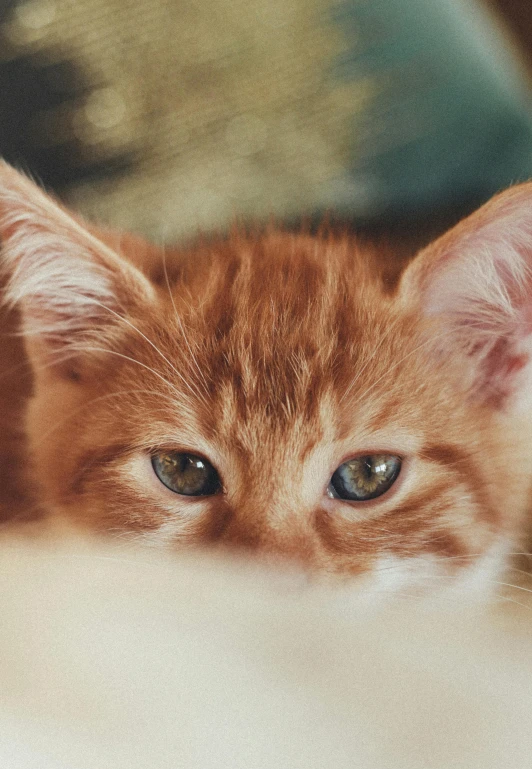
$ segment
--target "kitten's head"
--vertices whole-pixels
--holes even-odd
[[[10,275],[9,300],[19,307],[35,384],[27,425],[35,474],[48,509],[90,527],[175,547],[191,544],[233,545],[294,557],[316,569],[335,574],[379,574],[382,584],[397,583],[397,573],[421,576],[440,563],[448,575],[480,562],[517,531],[526,503],[528,460],[518,422],[525,422],[531,314],[532,186],[517,187],[497,198],[426,250],[408,267],[396,292],[387,294],[370,259],[353,240],[267,232],[257,237],[238,233],[182,251],[156,249],[133,237],[102,234],[64,211],[26,179],[4,164],[0,171],[0,204],[5,267]]]

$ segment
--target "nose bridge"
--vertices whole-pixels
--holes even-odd
[[[299,488],[300,482],[296,480],[289,489],[283,482],[276,489],[274,484],[257,484],[234,505],[233,513],[222,539],[228,544],[269,553],[289,556],[296,559],[308,561],[315,548],[315,533],[313,523],[313,512],[303,504]]]
[[[307,473],[305,471],[310,437],[301,424],[289,426],[285,424],[283,430],[271,430],[264,432],[262,423],[257,425],[247,425],[247,440],[242,442],[231,486],[230,511],[221,539],[227,543],[237,546],[307,558],[310,551],[316,549],[317,533],[314,524],[314,509],[320,498],[304,487]]]

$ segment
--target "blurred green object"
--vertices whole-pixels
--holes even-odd
[[[509,184],[532,177],[532,114],[528,84],[512,47],[484,6],[473,0],[348,0],[334,7],[334,21],[342,30],[349,48],[337,61],[332,77],[341,82],[366,79],[372,84],[373,94],[362,119],[357,113],[347,174],[335,179],[329,190],[329,204],[365,217],[417,215],[437,205],[482,200]]]

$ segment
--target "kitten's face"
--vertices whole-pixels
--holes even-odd
[[[27,423],[36,475],[49,509],[97,530],[128,534],[169,547],[197,544],[246,546],[260,553],[287,555],[328,574],[375,574],[384,586],[406,576],[445,575],[469,571],[515,532],[526,502],[525,462],[516,433],[508,440],[509,415],[519,406],[527,355],[528,323],[494,337],[495,311],[473,322],[458,305],[465,290],[461,262],[454,257],[455,240],[466,235],[451,233],[410,267],[396,296],[386,296],[369,258],[350,240],[331,241],[271,232],[258,238],[237,236],[184,253],[160,253],[131,238],[94,237],[6,167],[4,185],[6,258],[13,275],[11,297],[21,305],[36,385]],[[479,230],[493,218],[477,214]],[[476,327],[484,334],[472,341]]]

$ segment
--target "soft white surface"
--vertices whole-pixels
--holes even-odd
[[[310,588],[298,574],[273,574],[199,555],[178,560],[142,551],[98,549],[75,543],[56,549],[10,542],[0,552],[3,587],[0,597],[0,766],[4,769],[269,769],[422,769],[463,767],[467,769],[530,769],[532,752],[532,624],[530,610],[512,605],[502,613],[469,607],[426,609],[404,598],[374,610],[321,588]]]

